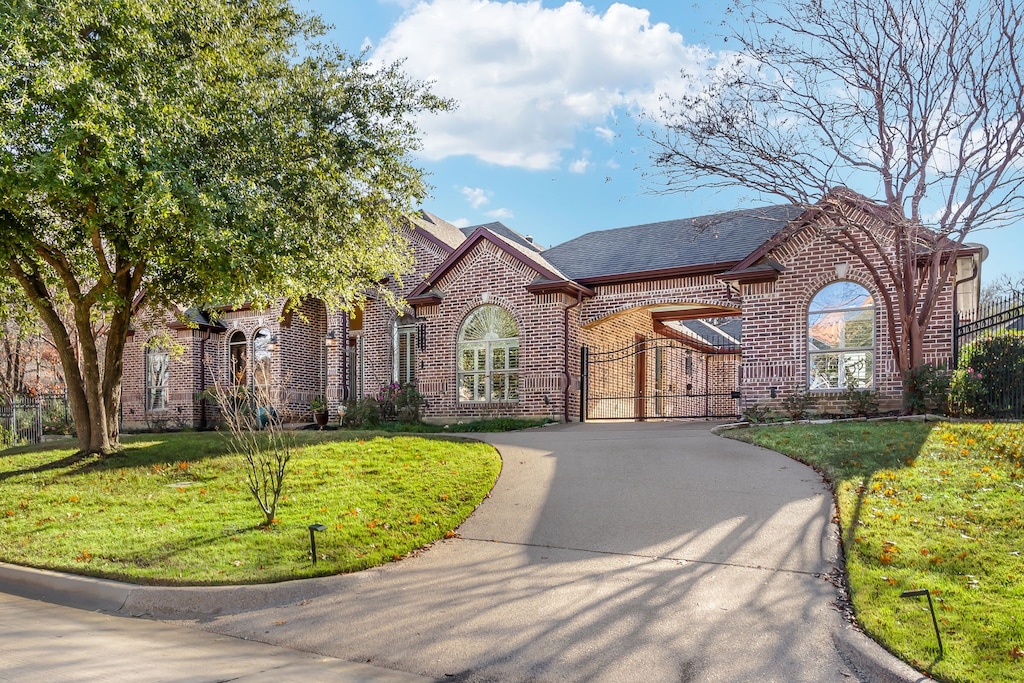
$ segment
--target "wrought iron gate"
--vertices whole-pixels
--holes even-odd
[[[581,421],[604,420],[635,420],[683,418],[725,418],[738,416],[738,380],[741,356],[739,347],[718,348],[708,352],[697,351],[673,339],[638,335],[633,344],[612,350],[583,346],[581,350]]]

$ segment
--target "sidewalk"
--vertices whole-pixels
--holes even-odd
[[[94,682],[211,681],[236,681],[242,683],[281,683],[328,680],[349,683],[412,683],[431,680],[402,672],[320,656],[294,650],[152,621],[113,616],[55,605],[0,593],[0,630],[3,634],[3,647],[0,656],[0,681]]]

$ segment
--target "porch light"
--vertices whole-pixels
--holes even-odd
[[[332,329],[328,331],[325,340],[325,346],[330,348],[337,346],[338,342],[337,335],[336,331]]]
[[[272,352],[277,350],[279,344],[277,335],[271,335],[266,346],[267,350]]]

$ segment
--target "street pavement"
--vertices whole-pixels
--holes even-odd
[[[126,683],[234,681],[241,683],[287,683],[303,681],[344,681],[348,683],[412,683],[425,680],[412,675],[244,640],[147,620],[108,615],[0,593],[0,681],[22,683],[38,681],[48,683],[122,682]]]
[[[316,680],[385,680],[405,674],[455,681],[786,681],[925,680],[909,669],[894,673],[894,659],[868,640],[871,657],[859,656],[865,637],[852,633],[834,604],[839,597],[833,582],[839,557],[830,493],[814,471],[778,454],[711,434],[708,423],[561,424],[515,433],[478,435],[501,451],[504,466],[495,489],[453,537],[398,562],[354,574],[264,586],[179,589],[129,586],[97,580],[68,579],[0,566],[0,588],[115,613],[164,619],[163,623],[73,610],[50,618],[50,606],[1,603],[4,633],[0,680],[35,680],[19,674],[46,672],[45,680],[159,680],[151,672],[164,671],[168,680],[290,680],[287,671]],[[72,674],[77,667],[98,677]],[[101,648],[93,639],[110,636]]]

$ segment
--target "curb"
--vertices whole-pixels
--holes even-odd
[[[866,680],[879,683],[934,683],[933,679],[918,671],[893,655],[873,640],[861,632],[847,626],[833,632],[833,642],[842,659],[860,675],[866,676]]]
[[[275,583],[234,586],[202,586],[196,587],[142,586],[110,580],[0,563],[0,591],[23,597],[82,609],[136,617],[140,616],[179,619],[211,617],[264,607],[295,603],[321,595],[329,585],[332,591],[374,579],[377,574],[372,571]]]

